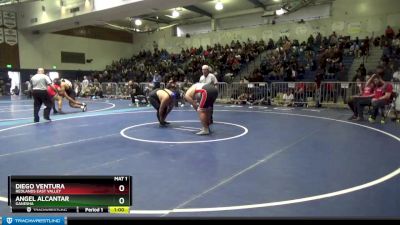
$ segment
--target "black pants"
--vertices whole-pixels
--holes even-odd
[[[357,107],[356,107],[357,105],[356,104],[357,98],[353,98],[349,100],[348,103],[349,108],[352,110],[354,116],[358,116]]]
[[[358,114],[358,117],[362,118],[363,116],[364,107],[366,106],[370,106],[371,104],[371,99],[373,98],[365,97],[361,97],[353,99],[354,104],[356,105],[356,110]]]
[[[161,83],[159,82],[155,82],[153,83],[154,85],[154,89],[162,88],[161,87]]]
[[[161,104],[159,99],[157,95],[156,94],[157,90],[152,91],[149,95],[149,101],[152,106],[158,111],[156,112],[158,121],[161,122],[159,112],[160,108],[160,104]]]
[[[375,119],[376,119],[377,116],[379,112],[379,109],[382,109],[382,117],[384,117],[384,108],[387,103],[387,101],[385,100],[377,100],[372,103],[372,118]]]
[[[42,105],[43,104],[46,106],[43,116],[46,120],[50,120],[50,112],[52,107],[52,103],[50,98],[47,92],[47,90],[33,90],[32,95],[33,95],[34,103],[34,122],[39,122],[40,118],[39,117],[39,112]]]

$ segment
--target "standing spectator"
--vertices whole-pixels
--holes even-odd
[[[26,81],[26,83],[25,83],[27,87],[27,89],[26,93],[28,97],[28,99],[32,99],[32,84],[31,79],[33,76],[34,75],[30,75],[30,80]]]
[[[365,40],[363,41],[361,49],[361,55],[364,56],[368,57],[369,56],[370,44],[370,40],[368,36],[367,36]]]
[[[11,87],[12,79],[11,78],[7,78],[7,80],[5,86],[6,91],[6,95],[10,95],[11,93]]]
[[[364,64],[362,64],[364,63],[360,64],[360,66],[357,70],[357,72],[358,72],[361,79],[364,80],[365,76],[366,78],[367,72]]]
[[[158,45],[156,41],[153,41],[153,48],[155,52],[158,50]]]
[[[396,72],[394,72],[393,77],[393,82],[400,82],[400,66],[398,66],[396,70]]]
[[[54,91],[57,92],[59,91],[53,86],[49,77],[45,75],[44,70],[43,68],[39,68],[36,75],[34,75],[31,79],[33,92],[32,93],[34,100],[34,121],[35,123],[39,122],[40,118],[39,117],[39,112],[42,104],[43,104],[47,107],[44,109],[44,113],[43,115],[45,120],[51,121],[50,116],[50,111],[52,107],[51,101],[49,96],[47,92],[47,86],[51,86]]]
[[[392,30],[391,26],[387,26],[387,28],[385,32],[386,38],[389,38],[387,39],[391,40],[395,37],[395,33],[393,29]]]
[[[87,88],[89,85],[89,79],[88,81],[87,76],[84,76],[84,78],[81,84],[81,89],[83,93]],[[79,93],[78,91],[77,93]],[[81,94],[83,94],[82,92]]]
[[[154,89],[157,89],[161,87],[161,83],[162,79],[161,75],[157,72],[159,71],[155,71],[155,73],[153,77],[153,81]]]

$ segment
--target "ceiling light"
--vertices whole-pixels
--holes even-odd
[[[286,13],[288,11],[282,8],[277,10],[276,11],[276,15],[280,16]]]
[[[138,19],[137,19],[134,21],[136,26],[141,26],[142,24],[142,20]]]
[[[174,11],[172,13],[172,17],[175,18],[179,17],[180,15],[180,14],[175,8]]]
[[[223,3],[219,1],[218,1],[215,6],[215,9],[219,11],[223,9]]]

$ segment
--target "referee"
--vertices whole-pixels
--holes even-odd
[[[218,81],[214,74],[210,73],[210,67],[207,65],[203,65],[202,68],[202,74],[203,74],[200,78],[199,83],[209,84],[214,85],[218,90],[217,85]],[[213,108],[211,108],[211,120],[210,124],[213,124]]]
[[[47,91],[47,87],[50,86],[54,91],[58,92],[56,88],[52,85],[52,83],[50,79],[46,74],[45,76],[44,70],[43,68],[39,68],[36,75],[35,75],[31,78],[32,88],[32,94],[34,101],[34,123],[38,123],[40,119],[39,116],[39,112],[42,104],[43,104],[47,107],[44,109],[44,113],[43,115],[45,120],[51,121],[50,116],[50,112],[52,107],[52,103]]]

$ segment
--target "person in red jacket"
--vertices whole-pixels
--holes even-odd
[[[371,101],[374,95],[374,90],[375,86],[371,79],[369,79],[366,84],[365,87],[362,88],[362,92],[357,96],[353,96],[351,100],[348,103],[348,104],[350,108],[353,112],[353,116],[348,119],[350,120],[356,120],[360,121],[364,119],[363,116],[363,111],[365,106],[371,105]]]
[[[375,90],[374,95],[372,99],[372,109],[373,107],[371,118],[370,116],[369,120],[372,124],[375,120],[378,114],[379,110],[390,103],[390,100],[392,96],[393,91],[393,87],[391,83],[387,82],[384,81],[381,76],[376,75],[372,78],[376,87]],[[384,115],[381,116],[384,118]]]

